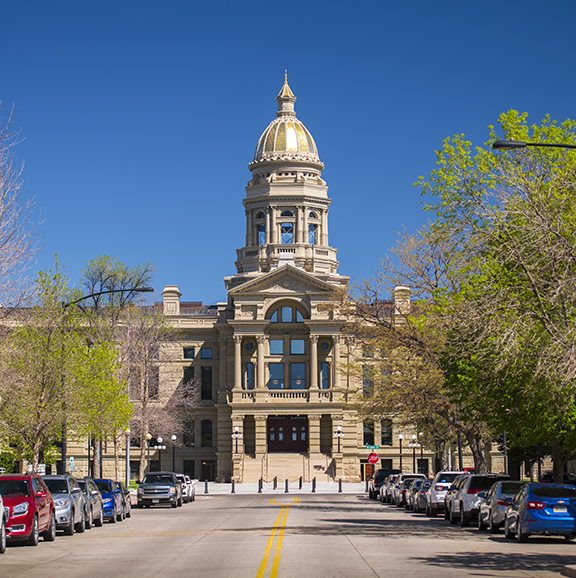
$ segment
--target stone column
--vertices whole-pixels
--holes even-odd
[[[339,335],[333,337],[334,346],[333,351],[334,360],[333,365],[333,388],[340,388],[340,374],[339,370],[340,358],[340,341],[341,339]]]
[[[275,207],[270,207],[269,209],[270,223],[270,242],[273,244],[277,243],[276,234],[277,233],[276,228]]]
[[[221,402],[225,402],[226,396],[227,385],[226,364],[227,366],[226,345],[227,340],[224,336],[219,338],[220,349],[219,372],[219,385],[218,389],[219,393],[219,399]]]
[[[303,207],[303,218],[304,242],[305,244],[309,244],[308,228],[308,215],[309,211],[307,207]]]
[[[316,414],[312,414],[308,416],[309,445],[309,454],[320,454],[320,424],[321,416]]]
[[[263,415],[254,415],[255,423],[255,454],[260,455],[267,453],[267,433],[266,429],[267,425],[267,416]]]
[[[328,227],[327,210],[323,210],[321,216],[321,229],[322,227],[321,236],[321,241],[322,245],[327,246],[328,244]]]
[[[234,389],[238,390],[242,389],[242,371],[241,354],[242,336],[238,335],[234,335]]]
[[[252,217],[253,215],[252,210],[246,210],[245,212],[247,221],[246,234],[246,245],[248,246],[252,246],[253,244],[253,224]]]
[[[266,339],[265,335],[260,335],[256,337],[257,343],[257,372],[256,389],[265,389],[265,382],[264,359],[265,355],[264,350],[264,346]]]
[[[266,213],[266,220],[265,237],[265,241],[268,245],[271,241],[271,209],[269,209]]]
[[[297,206],[296,221],[296,229],[295,234],[296,243],[304,243],[303,218],[303,206]]]
[[[244,452],[243,424],[244,416],[242,415],[232,414],[232,432],[235,432],[235,427],[238,427],[238,432],[242,435],[237,439],[231,436],[232,446],[231,450],[232,456],[232,473],[233,479],[237,482],[241,482],[242,470],[242,460]],[[238,450],[236,453],[236,447]]]
[[[310,358],[311,362],[310,367],[310,389],[315,389],[320,387],[320,383],[318,377],[318,351],[317,351],[319,336],[317,335],[310,335]]]

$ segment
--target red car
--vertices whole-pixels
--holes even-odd
[[[9,541],[24,541],[29,545],[36,546],[41,535],[47,541],[54,541],[56,534],[55,507],[51,494],[40,477],[35,474],[5,474],[0,476],[0,495],[2,495],[4,508],[7,515],[6,535]]]

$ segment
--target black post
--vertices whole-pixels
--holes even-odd
[[[315,493],[316,491],[316,478],[314,477],[312,481],[312,493]]]
[[[258,482],[258,493],[262,493],[262,478],[260,478]]]
[[[275,476],[273,480],[273,490],[276,490],[277,488],[277,476]]]
[[[235,481],[236,480],[232,479],[232,483],[231,492],[233,495],[235,492]]]
[[[339,488],[338,492],[341,493],[342,493],[342,481],[343,480],[339,479]]]
[[[288,486],[289,483],[287,478],[285,481],[285,493],[289,493]]]
[[[301,475],[300,477],[299,480],[299,488],[301,491],[303,483],[303,479]]]
[[[504,456],[504,473],[508,475],[508,466],[507,447],[506,430],[504,430],[503,435]]]
[[[205,488],[204,493],[207,494],[209,493],[208,488],[208,481],[206,478],[205,483]]]
[[[370,477],[368,476],[366,476],[366,487],[365,491],[368,492],[369,490],[369,481]]]
[[[458,449],[459,467],[459,471],[463,471],[463,464],[462,447],[462,443],[461,432],[459,429],[458,434]]]

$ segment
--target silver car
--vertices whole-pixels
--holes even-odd
[[[63,530],[66,535],[73,535],[75,531],[81,533],[85,531],[85,514],[84,499],[82,491],[75,478],[69,474],[42,477],[50,492],[54,500],[56,517],[56,529]]]
[[[484,530],[489,529],[491,533],[497,533],[500,528],[504,526],[505,515],[507,508],[516,494],[525,483],[520,481],[512,481],[508,480],[495,483],[487,492],[481,492],[477,495],[484,500],[479,505],[478,522],[478,530]]]
[[[433,479],[429,490],[427,494],[427,498],[425,510],[428,516],[434,517],[439,513],[443,512],[445,507],[445,497],[452,484],[456,478],[465,472],[460,471],[456,472],[450,471],[442,471],[437,473]]]

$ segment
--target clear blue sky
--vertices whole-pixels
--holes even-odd
[[[87,260],[106,253],[132,264],[151,260],[157,268],[154,285],[159,293],[166,284],[179,284],[184,300],[201,300],[211,305],[226,298],[222,277],[235,273],[236,249],[244,245],[245,220],[242,202],[257,139],[275,115],[277,97],[287,68],[298,116],[315,137],[332,201],[329,225],[330,244],[339,250],[340,272],[357,279],[370,277],[404,225],[411,232],[427,221],[414,182],[431,171],[443,138],[461,132],[479,146],[487,139],[486,125],[495,124],[500,113],[512,108],[529,114],[529,121],[539,122],[546,113],[559,120],[576,117],[576,93],[576,2],[572,0],[450,0],[294,1],[289,2],[98,0],[0,0],[0,93],[4,120],[13,102],[17,107],[14,124],[25,139],[16,150],[19,161],[25,161],[26,194],[36,198],[43,248],[36,268],[49,267],[56,252],[74,283]]]

